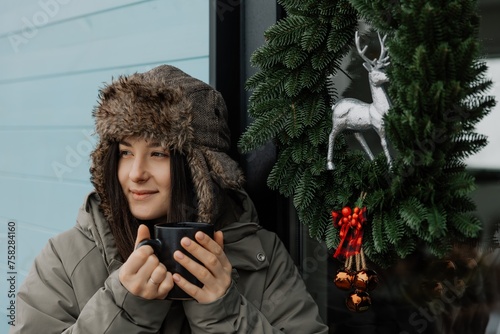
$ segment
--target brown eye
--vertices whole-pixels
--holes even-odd
[[[169,154],[164,152],[153,152],[151,155],[154,157],[161,157],[159,158],[169,157]]]

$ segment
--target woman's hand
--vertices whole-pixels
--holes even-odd
[[[197,232],[195,236],[197,243],[186,237],[181,240],[181,244],[186,251],[190,253],[197,259],[205,265],[203,266],[191,259],[180,251],[174,252],[174,258],[178,262],[196,277],[204,286],[200,288],[192,284],[178,274],[173,274],[173,279],[178,286],[200,303],[209,303],[214,301],[224,295],[231,284],[231,279],[232,267],[223,250],[223,233],[219,231],[214,234],[214,240],[202,232]]]
[[[119,279],[122,285],[132,294],[146,299],[164,299],[172,288],[174,283],[171,274],[162,263],[160,263],[151,246],[146,245],[135,249],[120,269],[119,274]],[[150,238],[149,228],[145,225],[140,224],[135,244],[135,248],[143,240]]]

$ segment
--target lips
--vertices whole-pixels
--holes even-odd
[[[132,198],[135,200],[143,200],[147,199],[158,192],[159,191],[147,190],[131,190]]]

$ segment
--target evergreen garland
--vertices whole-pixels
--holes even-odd
[[[339,244],[338,230],[332,224],[331,211],[347,206],[362,205],[368,208],[368,225],[365,229],[363,244],[366,256],[384,267],[397,258],[404,258],[423,245],[434,255],[441,256],[448,252],[453,242],[477,237],[482,225],[474,215],[475,206],[469,196],[475,185],[474,178],[467,172],[464,159],[480,150],[487,142],[485,137],[474,132],[474,126],[495,106],[494,98],[483,95],[492,83],[485,78],[486,64],[480,60],[480,45],[477,38],[479,21],[476,11],[476,0],[409,0],[401,3],[397,0],[280,0],[288,15],[265,32],[267,42],[252,55],[251,63],[261,70],[247,81],[247,89],[252,92],[249,102],[249,114],[255,119],[240,139],[239,146],[246,153],[273,139],[278,149],[277,160],[268,178],[268,185],[293,200],[300,221],[308,227],[311,237],[324,241],[330,249]],[[370,162],[361,150],[350,149],[344,133],[337,136],[334,149],[336,170],[326,171],[326,155],[331,122],[332,93],[336,87],[327,84],[327,77],[338,72],[343,59],[351,49],[359,19],[370,23],[375,30],[389,35],[386,41],[391,63],[386,71],[389,77],[388,94],[393,105],[385,119],[388,139],[395,152],[391,171],[382,153]],[[366,196],[362,202],[359,195],[366,191]]]

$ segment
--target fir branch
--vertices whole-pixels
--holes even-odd
[[[250,60],[251,64],[259,64],[260,68],[267,69],[272,68],[277,65],[282,64],[289,68],[295,68],[303,61],[307,58],[307,54],[298,47],[293,45],[292,46],[284,45],[286,46],[270,47],[263,47],[256,50],[252,55]],[[295,50],[291,53],[291,48]]]
[[[418,199],[414,197],[409,197],[406,201],[402,203],[399,209],[399,213],[402,219],[406,225],[416,232],[420,232],[422,229],[422,223],[426,214],[426,210],[422,203]]]
[[[386,248],[386,243],[384,231],[384,223],[383,218],[380,213],[375,213],[371,222],[373,241],[374,247],[376,251],[381,253],[382,251],[383,253]]]
[[[464,159],[476,153],[485,146],[487,145],[487,137],[483,135],[475,133],[469,133],[453,137],[453,145],[451,148],[449,153],[452,158],[457,159]]]
[[[249,106],[248,111],[251,116],[255,118],[263,117],[271,110],[284,110],[289,109],[289,105],[290,103],[288,99],[277,98],[269,97],[269,99],[261,102],[257,104],[253,104]]]
[[[425,244],[427,251],[431,254],[438,258],[443,258],[443,257],[451,252],[453,246],[453,242],[459,241],[457,240],[452,240],[449,238],[444,238],[440,240],[438,241],[440,242],[430,242]]]
[[[447,173],[442,176],[443,188],[446,184],[447,191],[457,197],[466,196],[470,195],[476,188],[475,178],[469,173],[464,171],[456,173]]]
[[[445,236],[447,229],[446,223],[447,215],[446,211],[442,208],[437,206],[433,206],[429,208],[424,216],[428,224],[428,229],[429,237],[432,239]]]
[[[311,209],[309,206],[315,197],[316,192],[320,185],[316,181],[309,171],[310,170],[305,170],[301,176],[297,185],[297,188],[293,198],[294,206],[300,211],[307,209]]]
[[[328,32],[328,26],[316,19],[311,19],[309,25],[301,37],[300,41],[300,45],[303,50],[310,53],[323,43],[325,39]]]
[[[478,237],[479,233],[482,229],[482,224],[478,218],[470,214],[465,214],[451,213],[449,219],[452,226],[462,235],[466,237],[473,238]]]
[[[476,208],[476,204],[469,195],[465,196],[453,196],[449,203],[449,206],[453,208],[455,212],[465,213],[469,212],[473,212]]]
[[[313,206],[310,210],[304,210],[298,211],[302,214],[298,218],[305,223],[308,228],[309,236],[312,238],[319,240],[325,240],[325,234],[328,230],[328,229],[332,224],[330,214],[329,212],[325,212],[321,207],[317,206]]]
[[[404,234],[404,230],[405,224],[402,220],[397,217],[395,212],[389,212],[381,217],[384,221],[385,233],[389,242],[394,245],[398,245],[402,238]]]
[[[326,228],[325,237],[325,241],[326,247],[330,248],[328,249],[333,249],[338,246],[339,240],[339,231],[330,223]]]
[[[283,110],[273,109],[261,117],[257,118],[249,128],[245,134],[240,137],[240,147],[252,149],[263,145],[276,136],[276,134],[284,128],[287,120]]]
[[[301,170],[302,169],[300,165],[294,163],[292,157],[293,149],[287,146],[279,156],[268,177],[267,182],[268,186],[272,189],[279,189],[281,193],[287,197],[292,196],[297,186],[298,180],[299,180],[298,176]]]
[[[297,44],[297,40],[301,39],[311,22],[310,18],[305,17],[301,16],[288,16],[267,30],[264,35],[268,42],[268,46],[271,47],[287,46]]]
[[[409,236],[407,235],[402,237],[400,241],[394,248],[398,256],[403,259],[405,258],[414,252],[417,248],[417,243],[416,239],[413,235]]]
[[[250,81],[248,85],[253,89],[249,102],[253,108],[260,103],[268,100],[273,99],[283,98],[284,87],[288,75],[290,75],[291,70],[284,68],[274,69],[274,72],[267,73],[267,75],[260,75],[259,77],[264,80],[258,81],[257,75],[249,79]],[[255,87],[250,86],[251,84],[255,84]]]
[[[295,45],[294,46],[288,47],[286,51],[283,55],[280,55],[281,60],[282,58],[283,63],[287,68],[294,69],[298,67],[308,58],[308,54],[299,47]]]

